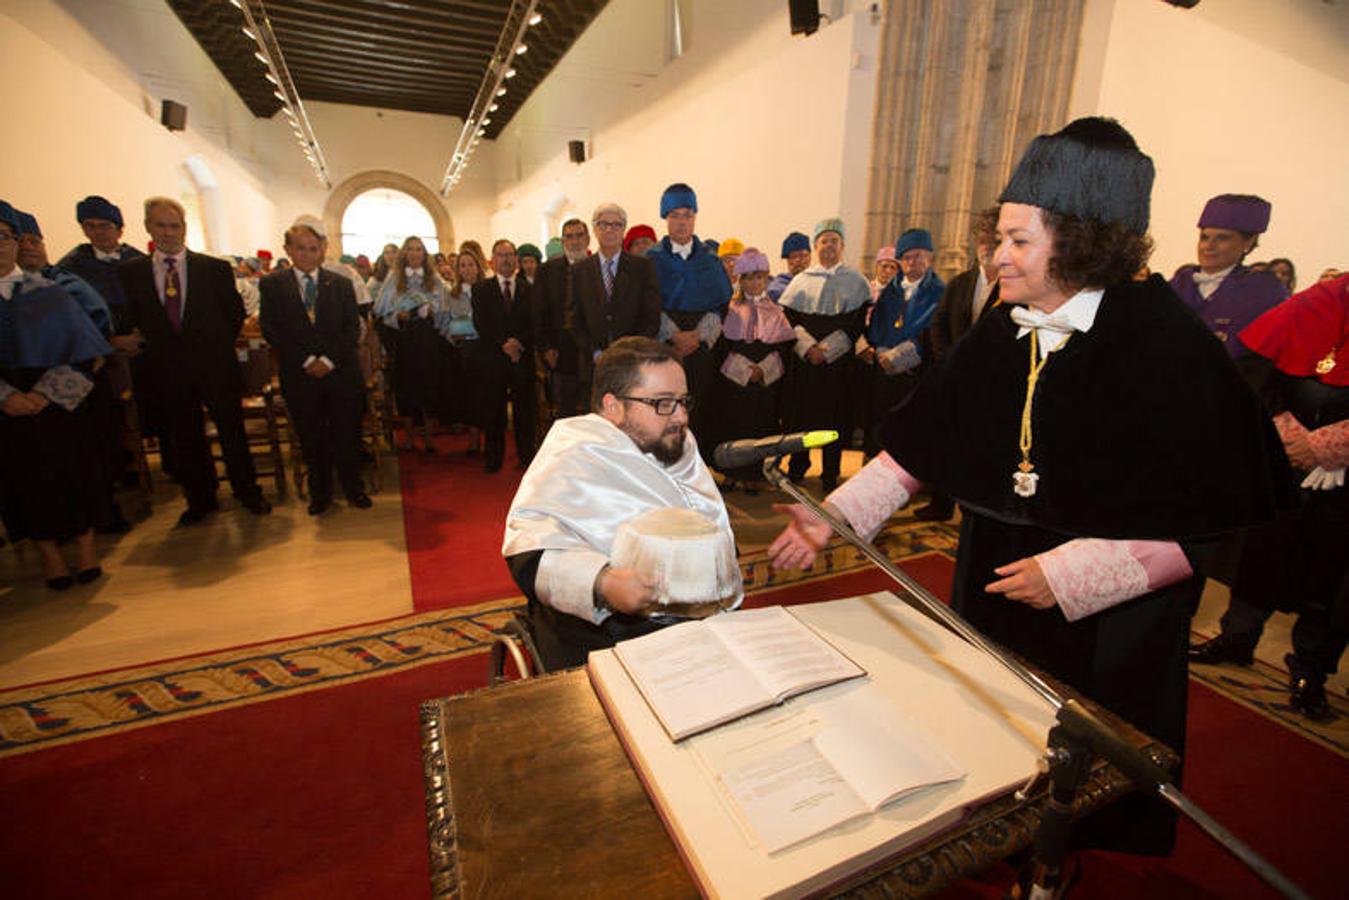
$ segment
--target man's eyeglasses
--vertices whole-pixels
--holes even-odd
[[[694,400],[693,396],[655,398],[632,396],[618,396],[622,400],[639,402],[651,407],[660,416],[672,416],[677,406],[682,406],[687,413],[692,411]]]
[[[615,230],[624,228],[625,223],[616,221],[608,221],[602,220],[594,223],[597,229]]]

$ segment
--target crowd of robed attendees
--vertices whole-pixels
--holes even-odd
[[[330,259],[323,221],[303,215],[283,235],[282,253],[223,259],[186,249],[186,210],[171,197],[143,202],[148,255],[125,242],[121,208],[99,195],[78,201],[75,216],[88,239],[51,264],[36,216],[0,203],[0,508],[9,542],[30,539],[39,549],[47,587],[59,591],[103,576],[92,534],[130,529],[113,495],[127,473],[123,403],[133,402],[143,435],[157,442],[164,470],[180,484],[187,504],[179,523],[190,527],[217,511],[218,478],[204,423],[210,414],[234,498],[253,515],[268,514],[244,430],[238,343],[252,335],[273,348],[282,392],[307,470],[311,515],[322,515],[333,502],[334,477],[352,508],[371,507],[361,476],[361,422],[368,400],[359,347],[377,340],[387,362],[402,451],[435,452],[435,426],[468,435],[468,449],[493,473],[505,463],[509,424],[517,467],[524,470],[552,420],[590,411],[589,380],[597,355],[618,338],[638,334],[667,342],[682,361],[688,381],[690,425],[706,458],[719,441],[815,429],[836,429],[843,438],[822,449],[821,488],[838,486],[843,449],[854,446],[870,458],[880,451],[878,425],[984,314],[1000,305],[999,278],[1010,237],[998,229],[998,206],[973,214],[966,269],[946,283],[935,270],[933,236],[922,227],[903,228],[894,242],[874,249],[870,274],[849,264],[848,226],[835,216],[761,245],[728,235],[719,241],[697,236],[698,198],[690,185],[675,183],[658,200],[663,236],[647,224],[632,224],[619,204],[602,202],[587,219],[569,218],[543,249],[531,243],[463,241],[456,252],[431,252],[417,235],[386,246],[373,262],[364,255]],[[1271,222],[1271,204],[1253,195],[1221,194],[1205,204],[1198,222],[1197,263],[1179,267],[1169,285],[1242,366],[1246,329],[1297,291],[1297,270],[1289,258],[1247,262]],[[1345,419],[1304,422],[1285,404],[1275,418],[1289,458],[1299,471],[1343,485]],[[1218,640],[1194,649],[1193,657],[1212,662],[1247,662],[1268,611],[1237,596]],[[756,467],[719,472],[720,488],[756,493],[766,487]],[[916,516],[934,521],[953,518],[956,503],[938,489]],[[1330,268],[1317,279],[1322,290],[1343,293],[1346,276]],[[788,476],[801,483],[811,465],[807,452],[790,458]],[[74,546],[74,567],[60,547]]]

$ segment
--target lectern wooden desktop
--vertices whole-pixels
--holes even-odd
[[[1043,800],[1043,787],[1021,802],[1013,791],[1033,773],[1054,713],[1037,694],[950,632],[886,594],[794,607],[792,611],[864,667],[892,701],[969,773],[959,784],[926,790],[911,801],[900,799],[876,813],[772,854],[757,846],[708,767],[700,741],[717,739],[714,732],[673,745],[609,651],[591,658],[592,675],[576,670],[425,703],[421,709],[433,895],[513,898],[554,896],[739,897],[829,895],[916,896],[939,889],[1030,844]],[[1100,764],[1078,799],[1081,814],[1098,807],[1130,789],[1122,774]],[[1092,708],[1164,766],[1175,764],[1175,754],[1096,708]],[[836,685],[787,703],[825,703]]]

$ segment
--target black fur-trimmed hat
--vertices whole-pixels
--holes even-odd
[[[1034,137],[999,198],[999,202],[1023,203],[1061,214],[1110,223],[1118,223],[1139,234],[1147,232],[1150,214],[1150,196],[1155,174],[1151,158],[1141,152],[1130,133],[1112,118],[1088,117],[1075,120],[1056,133]]]

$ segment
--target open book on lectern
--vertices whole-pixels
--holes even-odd
[[[615,654],[673,742],[780,703],[786,699],[828,685],[866,675],[863,669],[781,606],[730,613],[666,628],[616,645]]]

